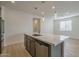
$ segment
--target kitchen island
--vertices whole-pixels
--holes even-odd
[[[64,55],[64,40],[70,37],[62,35],[57,35],[47,34],[35,35],[31,33],[25,33],[24,36],[24,41],[25,49],[32,55],[30,56],[37,57],[63,57]]]

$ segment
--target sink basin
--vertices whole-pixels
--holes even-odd
[[[39,34],[38,34],[34,34],[31,36],[43,36]]]

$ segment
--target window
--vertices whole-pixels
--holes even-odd
[[[60,21],[60,31],[72,31],[72,21],[70,20],[66,20],[64,21]]]

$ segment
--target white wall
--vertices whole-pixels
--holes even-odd
[[[32,32],[32,21],[33,17],[38,17],[30,14],[27,14],[27,13],[16,10],[6,7],[3,7],[3,12],[2,16],[5,21],[5,39],[6,37],[5,41],[5,45],[8,45],[16,42],[20,42],[24,40],[23,37],[24,35],[23,34],[27,32]]]
[[[18,42],[22,42],[24,39],[24,35],[23,34],[27,32],[32,32],[33,31],[32,28],[33,30],[32,25],[33,27],[32,22],[33,18],[35,17],[39,18],[40,17],[30,14],[28,14],[24,12],[17,10],[6,7],[3,6],[2,9],[2,16],[5,21],[5,46],[8,45],[13,44]],[[53,23],[52,18],[48,17],[46,17],[45,20],[44,24],[41,19],[41,33],[52,33],[53,31]]]
[[[53,34],[53,18],[50,16],[46,16],[45,19],[44,23],[42,20],[41,25],[41,32],[44,33]]]
[[[67,19],[61,19],[61,21],[64,20],[72,20],[72,31],[70,32],[64,32],[60,31],[59,25],[60,21],[58,20],[54,21],[54,34],[59,34],[68,35],[72,38],[74,38],[79,39],[79,16],[74,16],[76,17],[65,18]]]

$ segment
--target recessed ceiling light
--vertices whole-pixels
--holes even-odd
[[[45,3],[45,1],[41,1],[41,3]]]
[[[11,1],[11,3],[15,3],[15,1]]]
[[[52,9],[55,9],[55,6],[52,6]]]
[[[37,10],[39,8],[35,7],[34,9]]]

